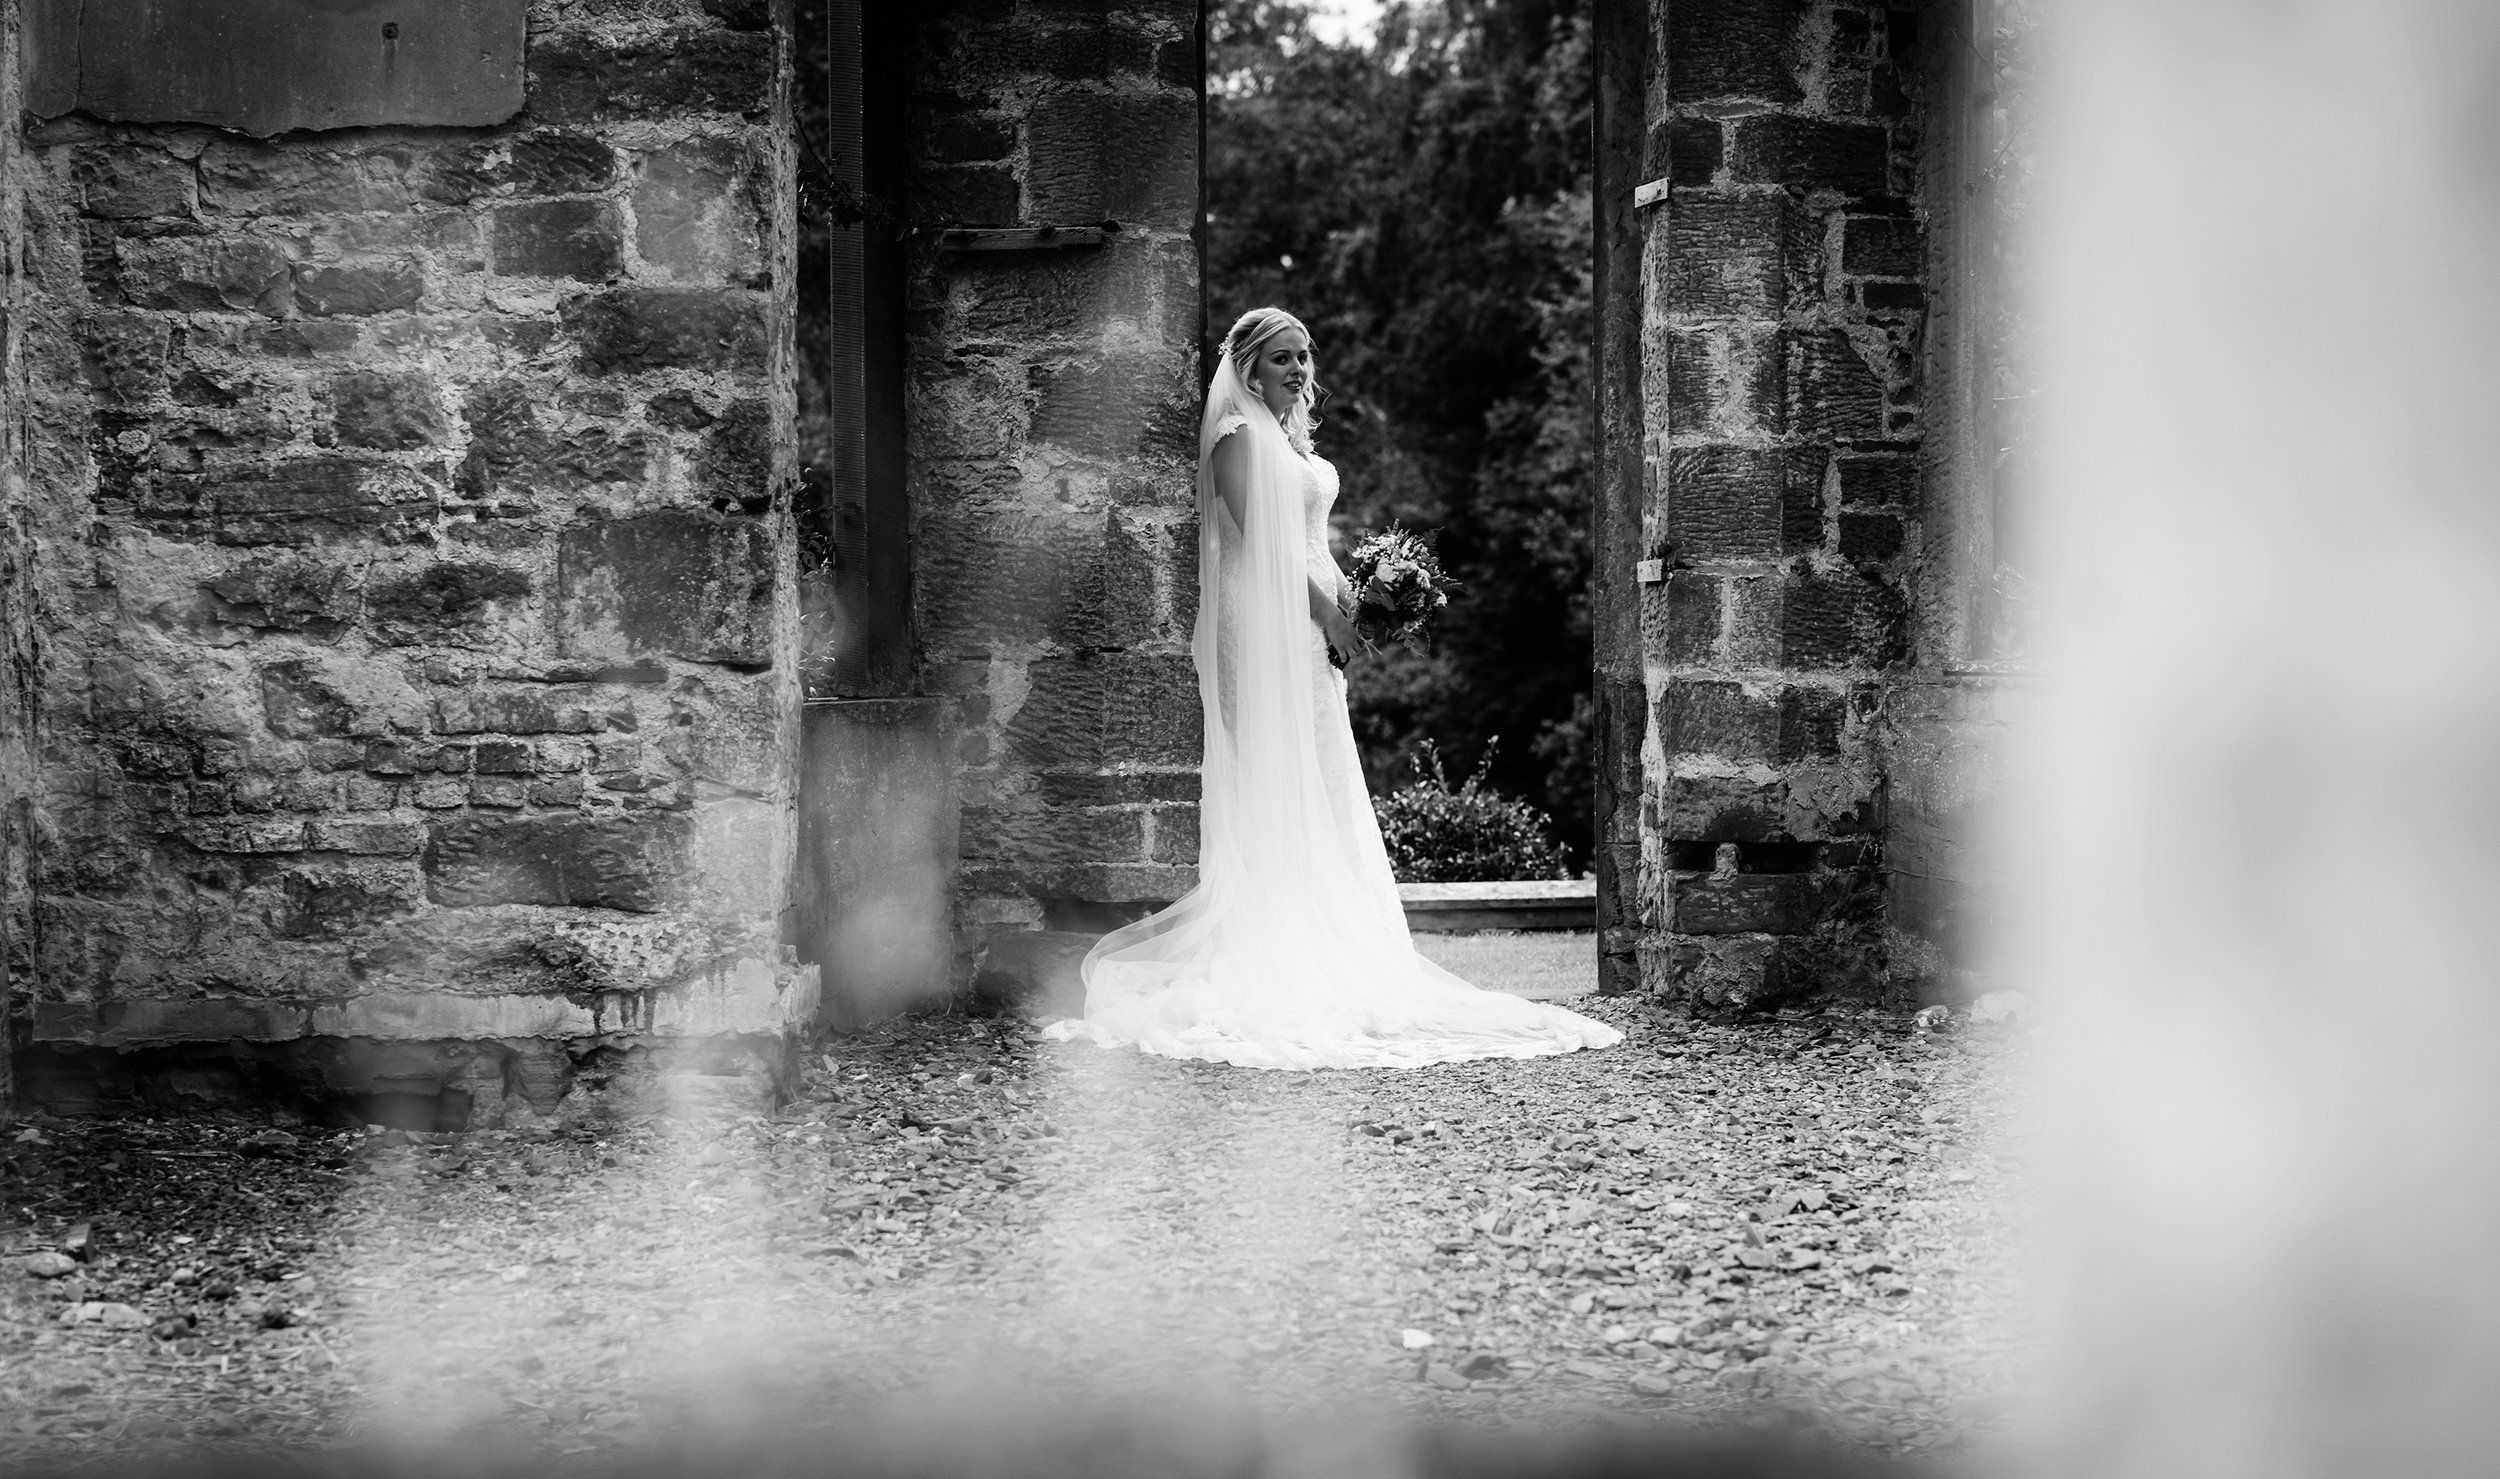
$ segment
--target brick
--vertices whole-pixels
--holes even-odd
[[[1842,270],[1853,275],[1914,278],[1922,275],[1924,269],[1925,239],[1924,230],[1916,220],[1881,216],[1851,216],[1844,223]]]
[[[538,768],[533,747],[526,742],[503,740],[480,741],[474,748],[473,769],[477,774],[511,775],[535,774]]]
[[[708,137],[686,140],[645,156],[634,193],[637,250],[645,263],[674,281],[766,286],[762,249],[764,201],[745,147],[733,139]]]
[[[1731,199],[1677,198],[1669,204],[1670,251],[1667,280],[1669,311],[1673,314],[1777,319],[1791,301],[1813,302],[1819,292],[1819,226],[1784,194]]]
[[[527,803],[527,783],[518,777],[481,775],[471,779],[470,800],[472,806],[502,809],[522,809]]]
[[[1725,135],[1723,127],[1715,120],[1700,118],[1673,118],[1665,126],[1666,137],[1663,145],[1653,143],[1651,149],[1653,160],[1663,158],[1667,164],[1667,178],[1676,186],[1706,186],[1714,181],[1724,163]]]
[[[1666,53],[1670,94],[1676,103],[1738,97],[1784,104],[1802,101],[1803,93],[1797,78],[1798,28],[1807,8],[1802,0],[1712,0],[1708,3],[1666,6]]]
[[[1892,560],[1901,553],[1905,540],[1904,526],[1899,518],[1891,514],[1877,513],[1870,514],[1844,513],[1839,520],[1839,552],[1845,559],[1880,563]]]
[[[186,821],[177,834],[194,848],[204,852],[252,854],[283,853],[303,851],[306,839],[306,823],[298,819],[264,819],[237,818]]]
[[[333,375],[329,381],[334,423],[339,440],[345,445],[386,450],[407,450],[444,443],[449,429],[430,377],[421,373],[366,371],[351,371]]]
[[[711,425],[716,419],[690,391],[672,390],[653,397],[645,403],[644,412],[646,419],[656,425],[683,431],[699,431]]]
[[[611,729],[632,730],[637,720],[630,704],[585,691],[545,691],[529,689],[481,689],[443,695],[436,703],[436,726],[444,734],[585,734]]]
[[[1889,188],[1889,133],[1882,125],[1842,123],[1780,115],[1759,115],[1738,121],[1730,154],[1731,178],[1740,183],[1776,184],[1799,189],[1828,189],[1855,195],[1880,195]]]
[[[528,112],[540,122],[585,123],[645,118],[671,118],[694,112],[722,112],[762,117],[772,107],[774,88],[774,46],[769,33],[693,29],[636,43],[610,46],[585,37],[557,35],[535,39],[529,50]]]
[[[1781,655],[1784,666],[1811,669],[1881,667],[1900,661],[1906,650],[1905,615],[1901,598],[1889,588],[1867,580],[1845,576],[1808,575],[1791,580],[1784,593],[1781,627]]]
[[[567,526],[558,536],[558,649],[567,656],[612,658],[666,655],[760,671],[774,664],[772,609],[776,587],[776,554],[770,528],[753,518],[668,510],[611,520],[586,519]]]
[[[305,359],[350,353],[359,345],[362,331],[355,324],[309,321],[250,327],[243,335],[243,347],[252,354],[281,359]]]
[[[1845,457],[1839,460],[1842,507],[1912,507],[1919,501],[1920,473],[1916,459],[1908,457]]]
[[[1667,755],[1714,755],[1733,760],[1768,760],[1776,751],[1779,739],[1779,707],[1775,699],[1750,693],[1737,683],[1671,678],[1658,703],[1657,727]]]
[[[1846,704],[1843,694],[1827,689],[1791,685],[1780,694],[1776,759],[1783,763],[1838,757]]]
[[[1884,435],[1884,388],[1864,358],[1845,336],[1833,331],[1797,331],[1785,336],[1783,346],[1782,424],[1789,433],[1809,437],[1870,438]]]
[[[498,603],[526,599],[535,587],[524,570],[487,562],[449,561],[376,582],[367,595],[366,614],[376,637],[387,644],[465,641],[492,613]]]
[[[1821,900],[1810,874],[1738,874],[1725,877],[1706,875],[1677,877],[1670,883],[1671,927],[1679,933],[1702,935],[1745,933],[1800,934],[1812,928],[1821,915]]]
[[[421,269],[407,262],[369,262],[327,266],[299,266],[295,272],[294,297],[304,312],[317,316],[363,316],[415,308],[425,299],[426,283]]]
[[[559,816],[531,816],[438,822],[431,826],[422,862],[430,901],[452,907],[535,905],[655,913],[682,893],[687,868],[688,840],[683,819],[670,814],[649,814],[628,820]]]
[[[80,150],[73,170],[87,215],[109,219],[186,218],[194,214],[196,174],[191,163],[153,148],[137,145]]]
[[[1142,811],[1063,808],[1030,811],[968,806],[962,814],[961,848],[966,860],[1024,867],[1091,861],[1135,862],[1145,856],[1145,815]]]
[[[766,368],[769,302],[760,295],[727,290],[619,287],[570,299],[561,310],[564,327],[576,340],[582,369],[592,374],[628,373],[651,370],[682,369],[761,374]]]
[[[315,851],[334,851],[362,855],[412,857],[422,852],[427,839],[426,828],[420,823],[390,820],[350,819],[319,819],[310,823],[309,848]]]
[[[1038,659],[1028,666],[1029,692],[1006,729],[1010,749],[1028,765],[1061,768],[1130,762],[1149,765],[1189,765],[1199,760],[1201,736],[1195,670],[1187,657],[1123,653],[1087,653],[1069,657]]]
[[[585,134],[551,128],[516,137],[501,136],[471,145],[437,164],[421,188],[428,199],[461,205],[483,195],[544,196],[597,193],[609,187],[616,169],[615,153],[605,142]]]
[[[217,240],[186,237],[126,240],[118,244],[121,289],[133,306],[181,312],[230,311],[282,316],[295,301],[294,265],[279,244],[259,239]]]
[[[489,239],[493,273],[498,276],[563,278],[600,283],[620,276],[623,270],[622,228],[613,206],[604,201],[557,200],[518,203],[496,207],[489,216]]]
[[[1003,165],[971,165],[946,168],[925,168],[915,172],[909,210],[916,221],[929,224],[987,227],[1013,225],[1021,215],[1022,190],[1010,169]]]
[[[693,462],[696,484],[718,509],[734,506],[758,515],[770,508],[773,436],[771,407],[759,400],[733,402],[725,408],[705,435]]]
[[[1157,93],[1140,95],[1074,92],[1047,95],[1035,104],[1027,125],[1026,215],[1035,224],[1067,225],[1103,221],[1189,227],[1196,213],[1198,111],[1196,98]]]

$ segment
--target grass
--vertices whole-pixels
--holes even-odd
[[[1477,986],[1543,1000],[1568,999],[1595,991],[1597,983],[1596,947],[1592,931],[1491,931],[1465,934],[1416,933],[1413,938],[1420,953]]]

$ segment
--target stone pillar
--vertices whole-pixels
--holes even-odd
[[[1876,994],[1883,990],[1881,861],[1882,791],[1871,723],[1884,675],[1906,659],[1906,601],[1920,473],[1917,349],[1926,304],[1915,154],[1921,117],[1909,81],[1919,14],[1837,0],[1671,1],[1654,8],[1665,44],[1650,147],[1671,186],[1649,226],[1644,381],[1652,478],[1649,532],[1662,562],[1642,634],[1652,711],[1644,835],[1663,871],[1663,948],[1643,955],[1646,984],[1668,996],[1708,1006],[1761,1007],[1806,991]]]
[[[31,980],[34,846],[33,813],[36,767],[36,631],[31,612],[32,532],[31,488],[26,475],[22,419],[26,406],[19,326],[23,319],[23,213],[18,199],[20,135],[16,127],[0,127],[0,1124],[13,1117],[16,1087],[6,1044],[17,1040]],[[22,108],[18,0],[0,0],[0,119],[17,119]]]
[[[1197,250],[1200,41],[1191,0],[1160,0],[1111,12],[1089,5],[939,5],[922,11],[912,103],[910,338],[908,453],[915,563],[915,619],[926,691],[955,702],[962,791],[959,980],[974,976],[995,936],[1094,933],[1186,891],[1196,858],[1199,732],[1188,636],[1195,605],[1194,455],[1199,403]],[[999,961],[1063,958],[1017,939]]]
[[[76,113],[36,122],[14,179],[27,203],[31,475],[40,522],[33,619],[44,645],[38,1037],[129,1046],[193,1036],[204,1009],[226,1037],[528,1042],[746,1036],[766,1048],[811,1007],[812,976],[787,965],[780,939],[789,882],[797,705],[788,492],[793,485],[787,72],[769,6],[629,0],[596,10],[538,0],[527,13],[526,110],[492,127],[434,127],[423,97],[387,125],[264,137],[175,121],[114,124]]]

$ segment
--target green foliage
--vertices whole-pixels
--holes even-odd
[[[1216,330],[1250,307],[1276,302],[1311,324],[1323,386],[1329,387],[1319,446],[1343,474],[1340,526],[1431,528],[1454,589],[1427,653],[1391,652],[1359,661],[1351,672],[1353,716],[1374,790],[1383,790],[1414,743],[1427,738],[1455,753],[1490,754],[1493,735],[1527,735],[1528,744],[1490,761],[1492,782],[1561,818],[1571,857],[1584,857],[1594,830],[1588,756],[1590,424],[1589,26],[1587,0],[1431,0],[1390,6],[1371,45],[1328,46],[1312,36],[1303,7],[1285,0],[1220,0],[1211,7],[1207,279]]]
[[[1499,743],[1488,744],[1484,761],[1461,788],[1450,789],[1437,749],[1426,739],[1417,746],[1417,779],[1378,801],[1376,809],[1393,871],[1400,882],[1504,881],[1571,876],[1563,852],[1553,839],[1551,818],[1526,802],[1500,794],[1483,784]]]

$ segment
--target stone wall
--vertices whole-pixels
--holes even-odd
[[[952,702],[963,800],[957,926],[961,968],[1020,974],[1045,954],[1022,935],[1096,932],[1186,890],[1194,875],[1199,728],[1188,635],[1195,604],[1194,476],[1200,319],[1196,247],[1201,55],[1195,4],[1162,0],[1110,12],[1079,0],[1019,4],[961,3],[923,11],[911,104],[910,212],[921,227],[911,255],[908,459],[914,547],[914,618],[924,691]],[[1014,228],[1102,227],[1101,244],[1067,246],[962,232]]]
[[[21,410],[25,403],[21,347],[23,236],[17,197],[19,139],[16,130],[0,126],[0,1122],[10,1117],[15,1101],[10,1046],[24,1030],[23,1005],[31,979],[36,667],[35,626],[30,614],[33,555],[31,488],[24,474]],[[17,0],[0,0],[0,120],[18,117],[20,100]]]
[[[109,124],[75,114],[32,123],[11,182],[24,196],[29,277],[16,296],[30,384],[25,464],[36,518],[31,620],[7,623],[41,645],[41,757],[34,929],[9,955],[33,963],[37,1044],[337,1041],[407,1044],[379,1073],[403,1091],[546,1109],[591,1042],[614,1051],[677,1035],[772,1034],[807,1011],[812,981],[781,948],[794,804],[789,126],[772,8],[760,0],[537,0],[528,11],[527,111],[494,128],[371,127],[259,137],[185,124]]]
[[[1759,1007],[1809,991],[1878,996],[1890,989],[1884,930],[1884,783],[1876,724],[1888,679],[1908,663],[1922,486],[1920,341],[1927,305],[1919,170],[1921,14],[1839,0],[1734,0],[1714,5],[1656,5],[1645,178],[1670,183],[1645,226],[1642,394],[1646,442],[1642,648],[1649,705],[1645,758],[1642,976],[1654,990],[1704,1006]]]

